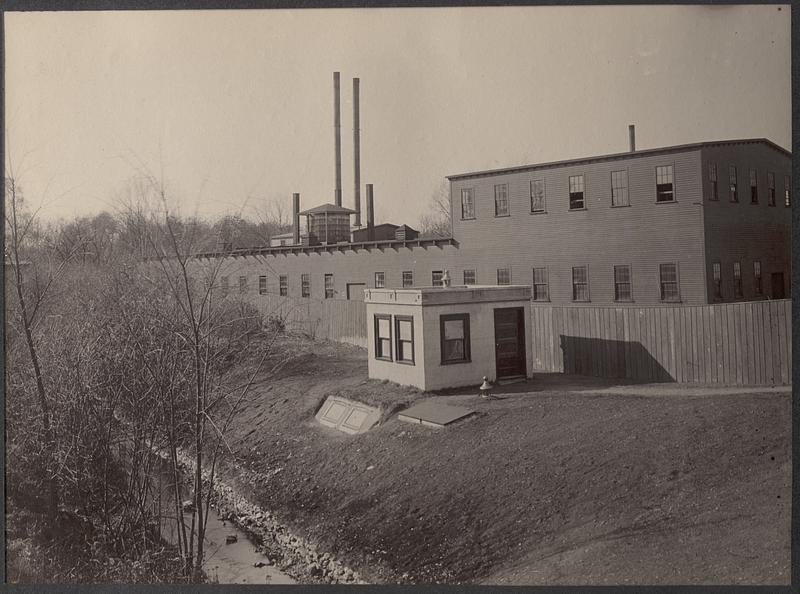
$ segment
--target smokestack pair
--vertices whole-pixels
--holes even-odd
[[[360,107],[359,102],[360,82],[359,78],[353,78],[353,133],[354,155],[354,197],[355,225],[360,227],[361,223],[360,171]],[[342,206],[341,170],[341,132],[340,109],[340,72],[334,72],[334,118],[335,140],[335,202],[336,206]]]

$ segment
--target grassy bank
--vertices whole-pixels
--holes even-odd
[[[324,549],[335,553],[371,581],[526,583],[789,583],[790,447],[790,394],[766,390],[734,394],[690,388],[675,391],[649,386],[608,389],[609,382],[545,376],[525,385],[509,386],[496,401],[483,401],[471,390],[443,395],[445,401],[476,409],[476,418],[442,430],[401,423],[392,416],[376,429],[361,436],[348,436],[318,425],[312,417],[326,396],[339,395],[378,405],[388,412],[432,395],[366,378],[366,352],[353,347],[285,338],[277,351],[288,360],[276,377],[260,382],[236,419],[229,442],[238,460],[224,471],[241,492]]]

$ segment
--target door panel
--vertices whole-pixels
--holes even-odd
[[[495,335],[496,377],[500,378],[526,374],[525,337],[524,308],[494,309]]]

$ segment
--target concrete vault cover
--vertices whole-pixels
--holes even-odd
[[[440,427],[444,426],[473,414],[476,411],[463,407],[450,405],[434,401],[427,401],[415,405],[403,411],[398,415],[398,419],[402,421]]]
[[[317,413],[315,417],[320,424],[351,434],[363,433],[372,428],[380,419],[380,410],[376,408],[358,402],[335,396],[329,396]]]

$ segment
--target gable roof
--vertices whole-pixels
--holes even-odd
[[[312,215],[328,213],[343,214],[354,214],[355,211],[347,208],[328,203],[326,203],[316,207],[300,212],[299,215]]]
[[[467,178],[515,173],[530,170],[563,166],[567,166],[575,164],[611,160],[615,160],[675,152],[681,152],[715,146],[720,146],[738,144],[764,144],[791,158],[792,153],[784,149],[766,138],[745,139],[711,141],[640,150],[564,160],[519,166],[463,173],[445,176],[449,181]]]

